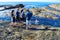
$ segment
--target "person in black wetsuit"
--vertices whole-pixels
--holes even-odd
[[[11,15],[12,18],[12,22],[15,23],[16,19],[15,21],[14,10],[12,10]]]

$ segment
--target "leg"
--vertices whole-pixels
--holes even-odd
[[[28,20],[26,20],[26,31],[28,28],[28,24],[29,26]]]
[[[11,23],[13,23],[13,18],[11,16]]]
[[[31,25],[31,20],[29,20],[29,28]]]

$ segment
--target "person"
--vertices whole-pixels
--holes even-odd
[[[31,22],[31,18],[33,14],[31,14],[33,13],[29,11],[29,10],[27,10],[26,15],[26,28],[27,30],[29,26],[30,28]]]
[[[16,21],[19,22],[21,21],[21,13],[22,13],[24,9],[22,7],[18,7],[16,14]]]
[[[21,21],[22,21],[26,22],[26,18],[24,9],[22,10],[21,11]]]
[[[12,10],[11,15],[11,22],[14,23],[15,23],[16,19],[15,21],[14,10]]]
[[[19,22],[20,22],[20,14],[19,9],[18,7],[16,14],[16,21]]]

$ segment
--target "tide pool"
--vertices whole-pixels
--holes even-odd
[[[38,25],[43,25],[41,24],[46,25],[47,25],[55,27],[60,27],[60,19],[56,20],[51,19],[47,18],[37,17],[38,22],[39,20]],[[34,25],[37,25],[35,23],[36,17],[33,16],[31,19],[32,22],[30,22]]]

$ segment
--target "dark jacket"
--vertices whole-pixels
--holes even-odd
[[[20,12],[17,11],[16,14],[16,16],[20,16]]]
[[[31,19],[32,15],[32,14],[29,10],[26,14],[26,19],[29,20]]]

